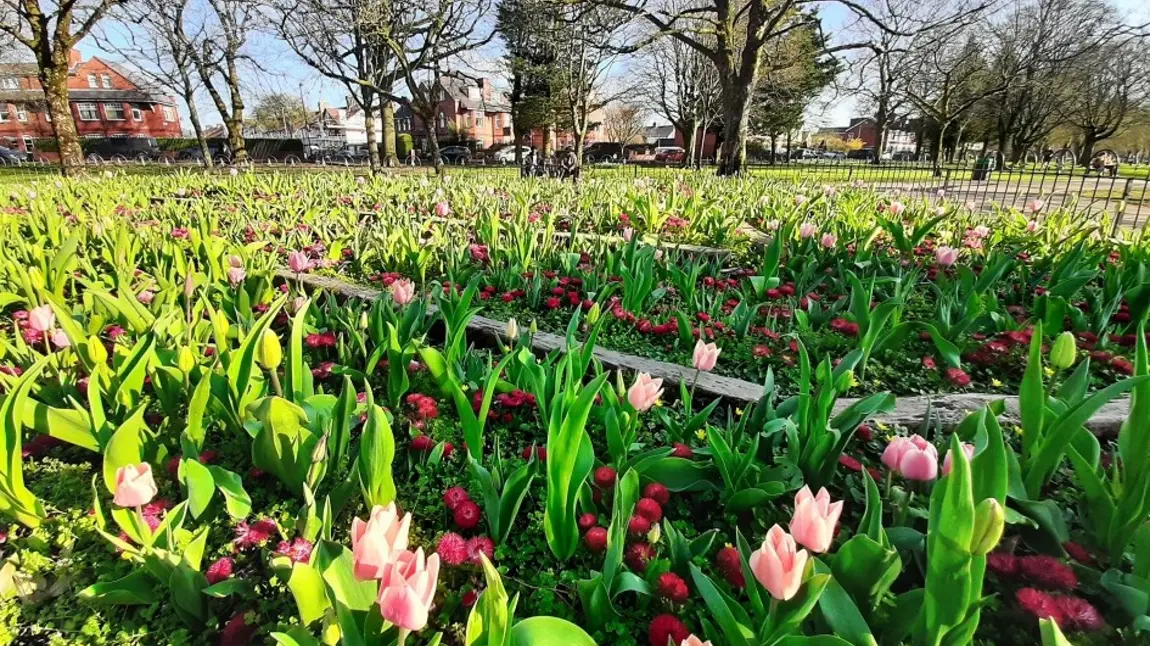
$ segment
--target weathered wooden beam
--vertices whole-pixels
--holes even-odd
[[[931,418],[947,429],[956,426],[970,413],[996,400],[1005,400],[1006,410],[1000,421],[1007,425],[1019,424],[1020,416],[1017,397],[982,393],[953,393],[928,396],[899,397],[894,412],[874,418],[882,423],[913,428],[923,424],[929,407]],[[596,346],[593,354],[607,369],[649,373],[652,377],[663,379],[668,393],[675,393],[680,382],[690,384],[697,375],[692,367],[640,357]],[[711,373],[700,373],[695,392],[709,398],[722,398],[733,405],[742,406],[757,401],[762,394],[762,385],[755,383]],[[349,283],[334,277],[302,273],[298,278],[302,284],[369,301],[383,294],[381,290]],[[1129,413],[1129,398],[1108,403],[1086,423],[1087,428],[1098,434],[1115,434]],[[476,315],[468,326],[470,333],[480,337],[505,340],[506,322]],[[532,350],[541,353],[566,349],[565,337],[540,331],[532,339]],[[836,413],[857,402],[857,398],[841,398],[835,404]],[[276,275],[286,279],[296,279],[296,274],[281,270]]]

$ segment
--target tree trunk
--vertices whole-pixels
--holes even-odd
[[[886,101],[882,99],[877,107],[874,120],[875,120],[876,140],[874,155],[871,161],[872,164],[877,165],[881,164],[883,155],[885,151],[889,129],[888,125],[889,119],[889,112]]]
[[[770,153],[770,157],[768,161],[769,165],[774,165],[777,152],[778,134],[773,132],[769,135],[771,144]]]
[[[722,154],[719,160],[717,172],[720,175],[739,175],[745,164],[745,143],[749,117],[750,87],[739,83],[732,78],[723,84],[723,128],[724,142]]]
[[[550,157],[552,150],[552,139],[554,127],[553,124],[548,123],[545,127],[543,132],[542,153],[543,157]]]
[[[430,117],[423,114],[424,122],[431,125],[427,128],[427,139],[429,146],[433,164],[437,175],[442,175],[444,171],[443,161],[440,157],[438,135],[436,129],[436,123],[434,120],[434,110]]]
[[[1099,138],[1096,131],[1091,129],[1083,129],[1082,147],[1078,155],[1078,165],[1088,168],[1091,160],[1094,154],[1094,150],[1099,140]]]
[[[383,107],[382,114],[383,124],[382,129],[383,143],[383,158],[381,162],[383,166],[390,167],[398,166],[395,121],[394,106],[390,100],[383,98]]]
[[[213,164],[210,147],[199,116],[198,109],[195,104],[194,95],[186,95],[183,97],[188,110],[189,122],[191,123],[202,157],[202,163],[205,168],[211,168]]]
[[[946,128],[945,124],[939,123],[932,142],[932,149],[933,157],[932,164],[934,176],[938,177],[942,176],[942,166],[944,159],[944,154],[943,145]]]
[[[40,79],[58,146],[62,175],[71,176],[84,165],[84,157],[70,105],[67,85],[69,65],[69,50],[65,48],[58,48],[50,56],[48,61],[41,60]]]
[[[583,153],[584,143],[586,135],[585,131],[581,132],[579,128],[575,128],[573,132],[574,146],[574,150],[576,157],[576,168],[581,169],[583,162]]]
[[[368,150],[369,170],[372,175],[378,172],[380,165],[379,143],[375,127],[376,122],[375,113],[375,96],[371,90],[365,88],[362,92],[363,103],[361,107],[364,111],[364,119],[366,143]]]
[[[688,168],[692,168],[696,166],[696,152],[697,132],[698,128],[697,121],[686,121],[676,125],[676,127],[680,127],[683,133],[686,152],[684,160],[684,166]]]

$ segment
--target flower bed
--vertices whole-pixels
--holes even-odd
[[[793,187],[711,180],[574,187],[507,180],[495,186],[328,177],[185,177],[68,181],[0,198],[7,245],[0,256],[0,293],[6,313],[0,370],[0,514],[4,515],[1,642],[192,644],[210,643],[599,644],[1028,644],[1135,640],[1147,610],[1142,594],[1150,484],[1150,372],[1145,344],[1140,239],[1105,239],[1060,215],[996,214],[991,233],[960,207],[917,203],[900,214],[897,199],[856,188],[796,201]],[[978,388],[994,380],[1016,397],[1013,419],[998,399],[984,399],[952,429],[889,425],[899,393]],[[730,246],[732,263],[698,262],[658,252],[671,217],[678,240]],[[751,403],[704,397],[704,385],[725,371],[765,383]],[[620,232],[626,244],[597,241],[584,250],[537,233],[566,219],[573,231]],[[508,315],[498,342],[476,349],[467,335],[477,314]],[[733,231],[746,220],[775,233],[774,242],[754,257]],[[1132,395],[1127,424],[1089,433],[1092,417]],[[628,361],[675,360],[677,385]],[[639,330],[639,312],[677,321],[673,334]],[[152,203],[149,196],[182,192],[202,196],[181,204]],[[454,214],[472,224],[448,229],[422,220]],[[607,369],[602,345],[632,354]],[[953,259],[945,241],[977,238]],[[351,290],[323,274],[380,286]],[[981,367],[979,350],[1003,355]],[[770,356],[753,356],[761,336]]]

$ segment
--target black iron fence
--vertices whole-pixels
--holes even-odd
[[[874,164],[863,161],[822,159],[769,163],[751,161],[745,168],[745,175],[766,180],[801,183],[816,191],[823,185],[858,185],[915,197],[934,198],[941,195],[975,209],[1024,208],[1030,200],[1041,199],[1047,209],[1060,207],[1083,213],[1109,212],[1118,227],[1142,228],[1150,221],[1150,165],[1088,169],[1071,165],[1041,164],[992,169],[977,164],[947,165],[937,169],[928,163],[905,162]],[[712,165],[690,170],[673,164],[647,163],[587,165],[583,170],[584,176],[632,178],[715,172]],[[366,172],[365,165],[347,161],[326,164],[290,163],[275,160],[249,163],[245,168],[253,172]],[[60,174],[58,167],[50,164],[35,163],[16,166],[0,166],[0,190]],[[194,162],[180,164],[132,161],[91,165],[89,172],[114,171],[135,174],[156,174],[200,169]],[[452,173],[519,175],[522,170],[513,164],[471,162],[447,166]],[[392,172],[433,172],[432,166],[402,166]],[[217,168],[211,172],[227,173],[231,168]]]

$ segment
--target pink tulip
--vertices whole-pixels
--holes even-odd
[[[439,557],[436,553],[425,559],[423,551],[420,547],[416,552],[401,551],[392,562],[388,564],[380,582],[378,601],[383,618],[400,628],[401,644],[408,631],[419,631],[426,625],[435,594],[439,570]]]
[[[697,342],[693,352],[693,364],[694,368],[700,371],[707,372],[711,371],[715,366],[721,351],[715,343],[706,343],[700,338]]]
[[[58,348],[62,349],[70,346],[71,344],[70,340],[66,333],[61,328],[57,328],[52,331],[50,338],[53,345]]]
[[[971,236],[979,239],[983,239],[987,238],[990,234],[990,229],[984,225],[980,225],[971,230],[970,234]]]
[[[933,479],[933,474],[929,477],[920,477],[930,473],[929,463],[933,461],[935,474],[937,471],[937,449],[919,435],[915,434],[909,437],[898,436],[892,439],[885,450],[881,459],[884,465],[890,470],[898,473],[909,479],[919,480],[924,479],[928,480]],[[904,465],[908,456],[912,457],[909,464],[913,467],[910,471],[915,477],[908,475]]]
[[[410,513],[400,518],[394,502],[386,506],[375,505],[372,510],[366,523],[357,518],[353,519],[351,531],[353,558],[353,571],[356,578],[363,581],[382,578],[388,565],[407,547],[410,522]]]
[[[950,472],[952,467],[952,453],[949,449],[945,456],[942,469],[942,473],[947,476]],[[974,455],[975,447],[972,443],[962,443],[962,449],[968,461],[972,459]]]
[[[662,259],[664,254],[663,255],[663,250],[659,249],[655,250],[654,258],[657,262],[658,261]]]
[[[150,291],[146,290],[141,292],[137,296],[137,300],[141,303],[145,305],[149,304],[153,301],[155,294]]]
[[[1024,210],[1029,213],[1038,213],[1044,208],[1045,202],[1041,199],[1035,198],[1028,201],[1025,205]]]
[[[189,272],[185,279],[184,289],[185,297],[190,299],[195,289],[195,282],[194,273]]]
[[[240,267],[232,267],[228,269],[227,275],[229,282],[234,287],[240,285],[244,280],[246,276],[246,273],[244,269]]]
[[[888,205],[887,209],[890,214],[894,216],[899,216],[905,211],[906,207],[902,203],[897,201],[893,201]]]
[[[623,239],[627,242],[631,242],[633,235],[633,230],[631,227],[623,228],[622,235]]]
[[[829,549],[834,537],[834,532],[843,507],[843,501],[831,503],[830,495],[825,488],[821,488],[816,496],[811,493],[809,487],[805,486],[797,494],[795,500],[795,510],[789,528],[794,539],[813,553],[824,553]]]
[[[28,314],[28,324],[30,328],[38,332],[45,333],[54,328],[56,318],[53,310],[51,306],[46,304],[32,309]]]
[[[797,206],[802,206],[807,203],[809,198],[806,195],[798,194],[793,197],[794,204]]]
[[[1026,231],[1029,233],[1036,233],[1040,229],[1040,225],[1037,220],[1029,220],[1026,226]]]
[[[304,252],[298,251],[294,251],[289,254],[288,263],[290,270],[296,274],[305,272],[312,268],[314,264],[308,256]]]
[[[958,259],[959,253],[958,249],[947,246],[941,246],[936,249],[935,254],[937,264],[945,267],[950,266],[956,263]]]
[[[415,286],[412,280],[406,279],[399,279],[394,282],[390,288],[391,295],[395,303],[402,307],[409,303],[414,299],[415,291]]]
[[[116,470],[115,483],[114,503],[122,507],[140,507],[150,502],[158,492],[153,476],[151,466],[145,462],[138,465],[125,465]]]
[[[828,249],[832,248],[836,245],[837,241],[837,237],[830,233],[825,233],[821,238],[820,243],[823,247]]]
[[[822,189],[825,196],[829,198],[834,198],[837,194],[837,190],[835,186],[831,185],[823,185]]]
[[[243,264],[242,259],[237,255],[229,255],[229,266],[235,268],[242,268]]]
[[[703,641],[699,638],[693,634],[691,634],[678,645],[681,646],[712,646],[711,641]]]
[[[628,390],[627,397],[629,402],[638,412],[645,412],[652,407],[663,393],[663,378],[652,379],[648,373],[639,373],[632,387]]]
[[[439,201],[435,206],[435,214],[439,217],[444,218],[450,215],[452,211],[449,205],[446,201]]]
[[[813,237],[818,232],[816,225],[810,222],[804,222],[800,227],[799,232],[802,239],[808,239]]]
[[[794,597],[801,586],[808,555],[807,550],[798,550],[794,538],[785,532],[777,523],[768,532],[759,550],[753,552],[748,561],[751,570],[755,577],[776,600],[787,601]]]

